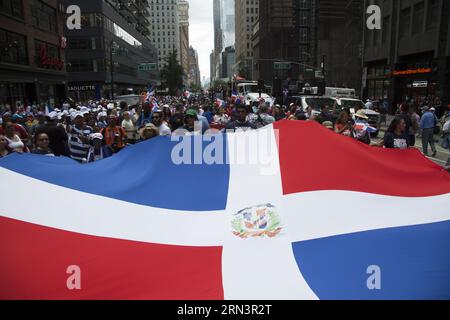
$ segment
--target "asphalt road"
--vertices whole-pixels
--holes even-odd
[[[438,156],[434,157],[429,156],[428,158],[439,165],[444,166],[446,165],[446,163],[450,156],[450,153],[448,149],[447,150],[442,148],[439,144],[440,139],[440,135],[435,135],[435,143],[437,151],[437,155]],[[373,138],[374,142],[378,142],[382,140],[390,122],[393,118],[392,116],[388,116],[387,122],[386,124],[382,124],[382,127],[378,138],[374,140]],[[423,150],[422,141],[420,137],[416,136],[416,143],[415,147],[418,148],[423,154]],[[432,152],[430,147],[429,145],[428,152],[430,155]]]

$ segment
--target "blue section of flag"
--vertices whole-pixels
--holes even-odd
[[[293,243],[293,251],[301,273],[311,288],[320,299],[344,299],[367,300],[386,299],[391,300],[406,299],[410,300],[423,299],[450,299],[450,220],[441,223],[377,230],[331,237],[301,242]],[[369,290],[367,284],[368,279],[373,273],[367,273],[368,266],[380,266],[380,278],[381,290]],[[373,277],[369,282],[374,284]]]
[[[225,209],[227,200],[229,180],[229,166],[225,164],[186,164],[176,165],[172,160],[171,154],[178,142],[172,142],[170,137],[160,137],[127,148],[113,157],[95,163],[82,165],[67,158],[53,158],[28,154],[19,155],[15,154],[0,159],[0,166],[24,175],[57,185],[84,192],[148,206],[168,209],[196,211],[221,210]],[[204,150],[212,142],[202,142],[201,137],[184,137],[190,146],[191,162],[195,161],[194,157],[199,154],[193,149]],[[222,163],[226,163],[226,154],[222,154]],[[220,135],[226,145],[226,135]],[[71,200],[67,199],[68,206]],[[197,163],[202,162],[201,157]]]

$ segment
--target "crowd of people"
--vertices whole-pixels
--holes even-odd
[[[436,116],[435,109],[424,106],[419,114],[417,108],[411,105],[403,104],[399,113],[389,126],[381,143],[372,141],[372,135],[376,130],[369,125],[367,116],[363,108],[353,112],[348,109],[336,110],[336,106],[323,106],[321,111],[306,109],[293,103],[288,106],[275,105],[271,106],[262,101],[249,106],[230,100],[217,103],[206,97],[189,99],[181,97],[168,97],[154,97],[136,106],[130,106],[123,102],[117,104],[106,100],[92,101],[79,105],[63,104],[60,109],[42,110],[36,107],[20,107],[14,112],[6,111],[1,114],[0,139],[0,158],[12,153],[31,153],[47,156],[65,156],[81,163],[90,163],[110,157],[130,145],[161,136],[202,134],[220,131],[254,130],[284,119],[296,121],[315,121],[338,134],[346,136],[377,147],[405,149],[415,146],[417,136],[422,137],[423,153],[429,155],[428,146],[431,146],[432,156],[436,156],[435,135],[439,130],[442,134],[441,145],[445,148],[450,148],[450,107],[440,121]]]

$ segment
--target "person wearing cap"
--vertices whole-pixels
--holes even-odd
[[[244,105],[237,105],[235,108],[235,120],[229,122],[225,127],[225,131],[231,131],[236,132],[237,130],[241,130],[243,131],[256,129],[256,126],[248,121],[247,120],[248,111],[246,106]]]
[[[181,135],[189,135],[194,134],[200,132],[200,130],[195,130],[200,128],[200,126],[196,127],[196,123],[199,123],[198,114],[197,116],[197,111],[193,109],[190,109],[186,111],[184,118],[184,125],[179,128],[175,130],[173,134],[178,136]]]
[[[103,143],[103,135],[100,133],[95,133],[90,135],[90,146],[87,157],[87,163],[91,163],[97,161],[105,159],[112,156],[113,154],[113,150],[107,145]]]
[[[154,124],[150,123],[148,123],[142,128],[138,131],[138,133],[140,137],[140,142],[152,139],[153,138],[160,136],[159,130],[158,129]]]
[[[420,128],[422,131],[422,138],[423,152],[425,156],[428,156],[428,145],[430,145],[432,150],[432,157],[435,157],[437,154],[437,152],[434,140],[434,132],[436,125],[437,127],[438,120],[436,116],[431,109],[430,110],[427,106],[426,110],[422,116],[420,123]]]
[[[71,118],[74,124],[70,126],[69,137],[69,143],[70,157],[74,160],[81,162],[87,158],[87,154],[89,150],[90,146],[90,141],[89,136],[93,133],[93,129],[85,124],[84,113],[78,112],[73,114],[72,114]]]
[[[366,144],[370,145],[371,143],[370,131],[368,130],[370,126],[367,121],[369,119],[364,111],[365,110],[360,109],[355,115],[355,123],[353,129],[353,137],[357,140]]]
[[[56,156],[54,154],[49,147],[50,140],[48,135],[45,133],[40,133],[35,136],[35,149],[31,152],[34,154],[43,155],[52,157]]]

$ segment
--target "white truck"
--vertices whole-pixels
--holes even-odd
[[[237,91],[239,96],[244,96],[246,105],[250,105],[254,103],[254,102],[258,102],[260,98],[261,98],[272,107],[275,102],[275,98],[270,95],[271,91],[271,86],[265,86],[264,92],[259,93],[258,82],[244,82],[237,84]]]

